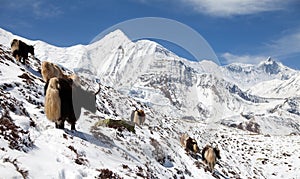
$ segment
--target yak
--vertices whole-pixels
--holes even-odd
[[[202,159],[208,166],[210,171],[212,172],[216,163],[217,159],[221,159],[220,152],[219,148],[217,147],[219,146],[213,147],[209,145],[206,145],[202,150]]]
[[[15,57],[17,61],[21,61],[22,64],[26,64],[26,60],[28,59],[28,53],[29,53],[34,56],[34,47],[30,45],[28,45],[22,41],[21,40],[13,39],[13,41],[11,43],[11,49],[13,57]],[[22,62],[21,60],[22,58]]]
[[[80,116],[82,107],[94,113],[96,112],[96,96],[100,91],[100,87],[96,93],[82,89],[79,85],[75,84],[72,79],[68,78],[60,78],[54,77],[47,81],[44,89],[45,95],[45,112],[47,117],[50,121],[55,122],[55,127],[60,129],[64,129],[64,122],[66,121],[71,124],[71,130],[76,130],[75,125]]]
[[[195,139],[191,138],[188,134],[183,134],[180,138],[180,142],[182,146],[187,152],[191,151],[195,153],[198,153],[199,152],[199,148]]]
[[[137,109],[133,111],[132,112],[131,117],[131,121],[139,125],[143,125],[145,121],[145,115],[144,111],[140,109],[141,110],[137,110]]]

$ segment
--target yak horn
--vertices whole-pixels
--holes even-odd
[[[101,88],[100,83],[98,83],[99,87],[98,91],[94,94],[96,95],[100,92]]]

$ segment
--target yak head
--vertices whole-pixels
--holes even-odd
[[[144,117],[145,115],[144,111],[142,110],[137,110],[138,116]]]

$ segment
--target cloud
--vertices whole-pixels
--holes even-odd
[[[295,57],[300,56],[300,28],[297,29],[289,32],[290,33],[285,33],[284,35],[277,39],[269,42],[270,43],[265,44],[259,48],[260,50],[254,55],[240,55],[234,54],[227,52],[222,54],[221,57],[226,60],[224,62],[227,64],[238,62],[239,63],[245,63],[256,64],[263,60],[266,60],[268,56],[270,56],[279,60],[284,60],[291,57]]]
[[[180,0],[180,1],[188,6],[193,7],[193,9],[197,12],[206,14],[211,16],[224,17],[229,17],[239,15],[247,15],[259,13],[264,12],[282,10],[286,8],[288,4],[289,4],[294,0],[285,0],[287,1],[279,0]]]
[[[225,63],[227,64],[236,63],[240,63],[253,64],[257,64],[262,61],[267,59],[267,56],[261,56],[245,55],[235,55],[228,52],[225,53],[220,56],[225,59]]]
[[[260,13],[265,12],[277,11],[282,10],[286,10],[294,3],[298,0],[176,0],[171,2],[173,4],[179,7],[186,7],[191,8],[195,12],[208,15],[215,17],[229,17],[241,15],[248,15]],[[140,3],[156,4],[161,4],[162,2],[166,2],[170,3],[170,2],[166,0],[131,0]]]
[[[48,1],[38,0],[33,0],[13,1],[7,1],[5,0],[0,9],[3,8],[8,9],[15,12],[22,13],[31,14],[36,18],[49,18],[58,16],[62,14],[64,14],[63,13],[62,9],[58,6]]]
[[[299,29],[284,35],[278,39],[270,42],[271,43],[266,44],[266,51],[271,54],[280,58],[280,57],[282,58],[293,55],[300,54],[300,27]]]
[[[31,5],[33,10],[33,11],[36,16],[40,18],[44,18],[55,17],[61,15],[63,12],[60,7],[54,5],[50,3],[51,4],[47,4],[43,3],[46,1],[36,1]]]

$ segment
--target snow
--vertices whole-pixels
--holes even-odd
[[[230,178],[300,178],[300,149],[299,136],[300,132],[299,111],[299,72],[270,59],[257,65],[241,64],[233,64],[223,67],[210,61],[192,62],[177,56],[157,43],[147,40],[131,42],[121,30],[112,32],[93,44],[68,47],[57,47],[38,40],[27,40],[0,29],[0,111],[0,173],[3,178],[33,178],[99,178],[109,170],[115,175],[125,178],[211,178],[224,176]],[[55,63],[69,71],[73,71],[87,78],[85,82],[94,87],[96,78],[101,81],[101,90],[97,98],[97,114],[83,110],[76,124],[77,131],[70,131],[70,125],[66,123],[65,130],[56,129],[44,114],[44,84],[38,71],[40,61],[48,60]],[[200,149],[209,143],[218,145],[221,151],[221,158],[216,166],[214,175],[206,170],[199,153],[196,158],[188,155],[180,145],[179,138],[182,133],[187,133],[198,142]],[[108,118],[129,120],[131,110],[136,108],[144,108],[146,115],[145,125],[135,126],[136,134],[124,130],[120,132],[112,128],[97,126],[97,122]],[[10,54],[9,47],[12,38],[18,38],[29,44],[34,45],[37,61],[31,58],[29,66],[19,65]],[[24,74],[28,74],[30,79],[20,78]],[[4,123],[6,115],[11,124]],[[18,133],[19,138],[8,138]]]
[[[288,79],[286,80],[282,80],[276,79],[260,83],[257,84],[250,88],[249,87],[249,92],[253,94],[259,94],[262,96],[272,98],[290,98],[294,96],[300,96],[299,85],[299,81],[300,79],[299,74],[295,74]]]

